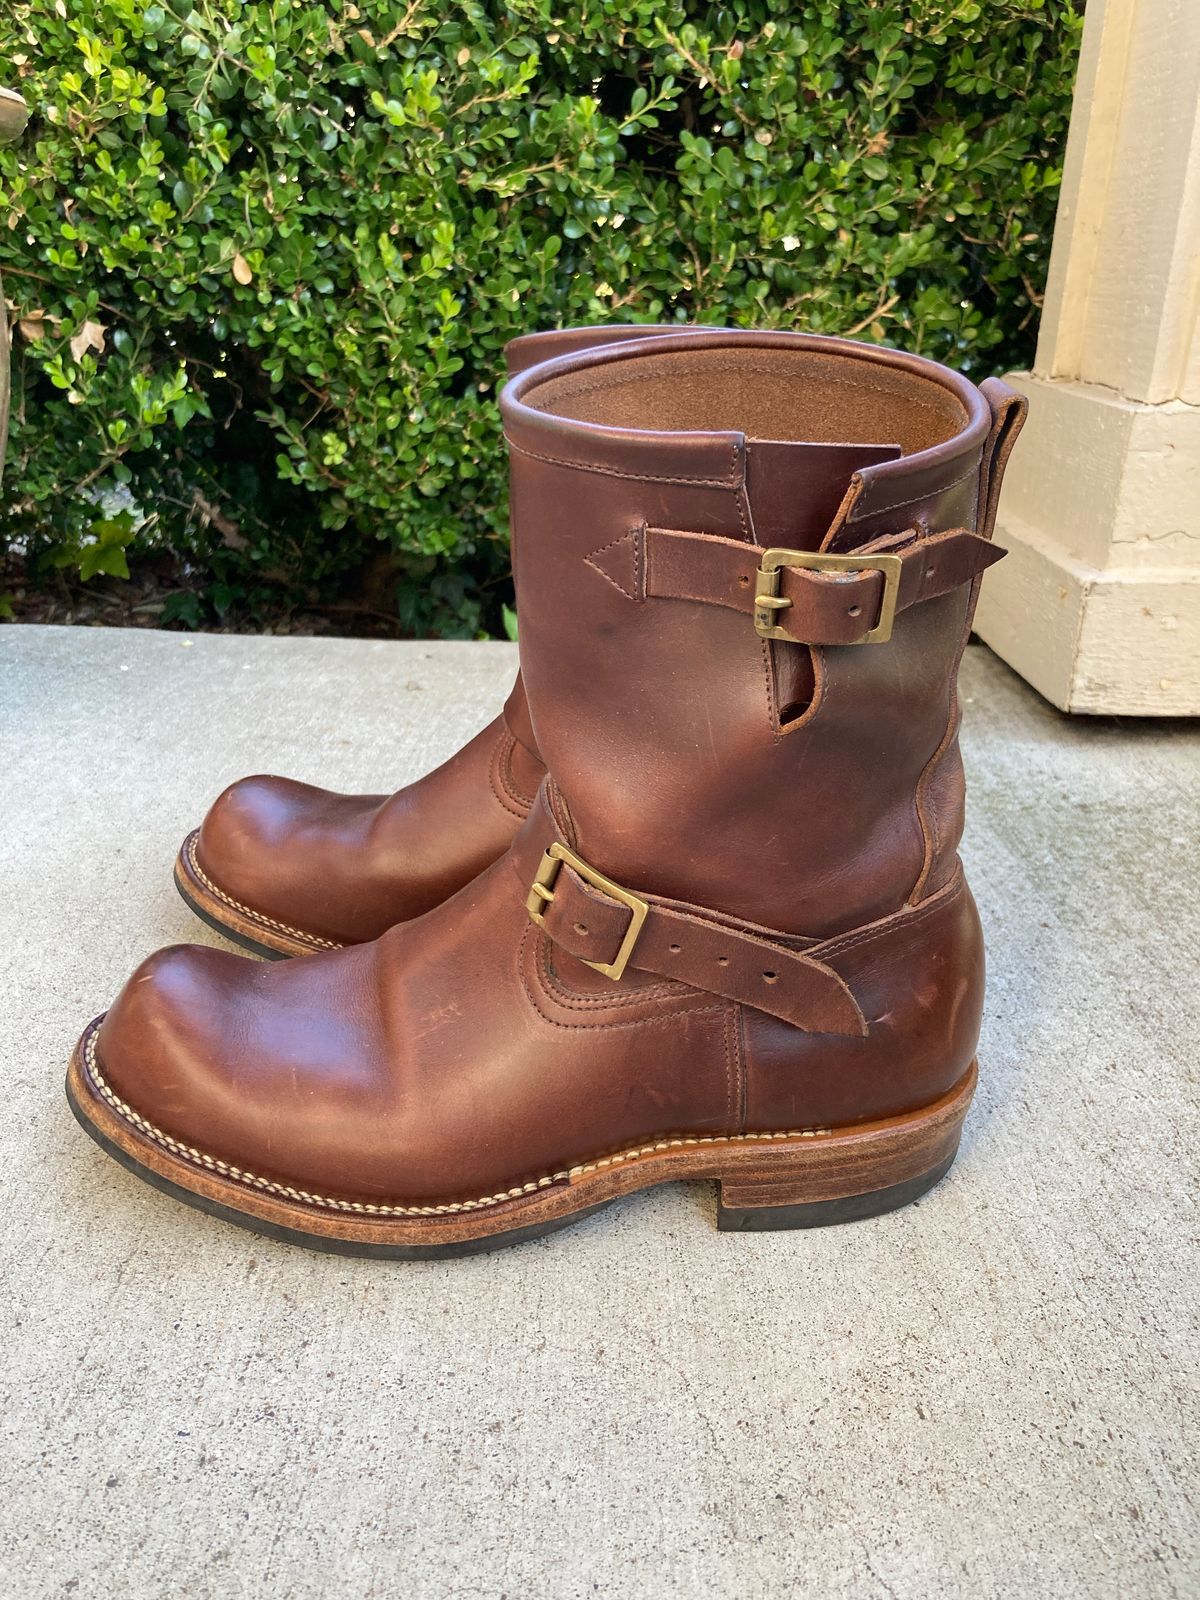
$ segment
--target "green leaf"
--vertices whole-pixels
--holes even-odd
[[[79,571],[81,577],[85,582],[99,573],[126,579],[130,576],[125,551],[118,545],[97,544],[87,545],[81,550],[79,558]]]

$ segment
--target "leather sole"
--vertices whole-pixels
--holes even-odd
[[[94,1050],[99,1018],[85,1031],[71,1059],[66,1086],[71,1109],[86,1131],[128,1171],[192,1206],[262,1234],[327,1252],[393,1258],[454,1257],[508,1246],[555,1231],[634,1191],[676,1180],[715,1179],[719,1184],[718,1226],[725,1231],[744,1231],[821,1226],[878,1215],[909,1203],[932,1188],[952,1165],[977,1077],[975,1063],[949,1093],[919,1111],[844,1128],[721,1136],[672,1136],[598,1158],[492,1196],[440,1204],[381,1205],[309,1195],[228,1165],[151,1127],[106,1084]]]
[[[342,948],[338,942],[325,939],[279,922],[244,905],[228,895],[203,872],[195,855],[199,829],[184,840],[174,866],[175,885],[186,904],[203,922],[242,948],[267,959],[280,959]]]

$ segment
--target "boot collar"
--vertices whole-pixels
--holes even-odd
[[[560,357],[617,344],[667,336],[678,338],[700,332],[720,332],[719,328],[690,324],[610,324],[598,326],[579,325],[565,328],[540,330],[518,336],[506,344],[503,353],[508,377],[516,376],[534,365]]]
[[[993,418],[986,397],[971,381],[933,361],[887,348],[808,334],[727,330],[673,333],[564,354],[528,368],[510,381],[500,399],[509,447],[537,458],[587,471],[702,487],[747,490],[758,544],[779,539],[802,506],[819,512],[817,524],[801,531],[812,546],[844,548],[876,536],[899,511],[911,523],[924,505],[978,470]],[[767,397],[771,385],[793,405],[802,440],[779,440],[780,422]],[[716,428],[702,423],[741,410],[750,419],[739,428]],[[644,423],[655,410],[676,425],[657,429]]]

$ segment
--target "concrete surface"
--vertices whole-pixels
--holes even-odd
[[[1188,1186],[1195,1151],[1197,736],[1183,726],[1065,721],[980,648],[969,652],[964,677],[972,809],[966,851],[992,945],[982,1084],[955,1174],[920,1205],[882,1220],[804,1234],[718,1236],[712,1188],[700,1184],[638,1196],[558,1237],[466,1263],[385,1264],[329,1258],[265,1241],[182,1207],[123,1173],[76,1129],[61,1094],[65,1060],[81,1024],[109,1001],[134,963],[157,944],[212,936],[189,916],[169,882],[173,851],[208,799],[238,773],[268,768],[352,788],[397,785],[444,756],[500,705],[515,660],[511,647],[261,639],[12,627],[0,630],[0,943],[5,1001],[0,1488],[0,1593],[7,1597],[381,1597],[853,1597],[858,1600],[1169,1598],[1197,1593],[1194,1192]]]

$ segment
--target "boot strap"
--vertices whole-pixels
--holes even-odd
[[[806,1031],[861,1037],[868,1031],[865,1019],[846,983],[831,967],[780,941],[788,936],[722,922],[703,909],[632,891],[605,877],[564,843],[547,803],[544,784],[533,811],[509,853],[527,896],[526,905],[532,920],[564,951],[618,982],[627,966],[679,981],[702,991],[757,1008]]]
[[[857,551],[836,553],[775,548],[768,550],[720,536],[644,526],[594,553],[588,560],[634,599],[679,599],[721,606],[750,614],[759,636],[821,647],[887,642],[895,614],[968,584],[1008,552],[966,528],[929,535],[916,528],[875,540]]]

